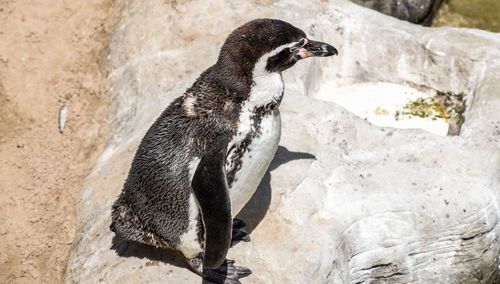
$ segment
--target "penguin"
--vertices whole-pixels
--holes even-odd
[[[217,283],[240,283],[239,279],[252,274],[248,268],[234,265],[234,261],[226,259],[229,248],[237,242],[250,240],[243,221],[234,218],[255,192],[277,150],[281,132],[281,123],[279,107],[284,91],[282,73],[304,58],[337,55],[337,50],[329,44],[309,39],[302,30],[286,22],[275,19],[256,19],[242,25],[229,34],[221,48],[217,62],[206,70],[183,95],[175,99],[151,126],[141,141],[135,155],[121,193],[113,205],[111,230],[119,237],[157,247],[178,250],[186,258],[187,268],[209,281]]]

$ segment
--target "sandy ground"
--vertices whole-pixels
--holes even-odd
[[[75,204],[83,183],[104,143],[106,136],[105,121],[108,102],[104,90],[104,81],[100,73],[98,64],[107,36],[113,21],[111,0],[0,0],[0,283],[55,283],[60,282],[75,230]],[[58,112],[61,105],[66,105],[69,112],[64,134],[58,132]]]

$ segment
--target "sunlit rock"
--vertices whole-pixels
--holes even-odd
[[[223,1],[117,1],[123,11],[110,45],[105,67],[108,73],[109,93],[114,102],[109,143],[87,180],[78,205],[79,226],[65,276],[65,283],[193,283],[202,281],[182,266],[182,259],[176,254],[115,239],[109,229],[111,205],[121,189],[139,140],[154,120],[173,98],[181,95],[200,73],[214,63],[223,40],[230,31],[247,20],[259,17],[281,18],[303,28],[312,38],[331,43],[339,50],[339,57],[301,62],[284,76],[286,84],[285,97],[281,107],[283,123],[281,146],[257,193],[239,215],[253,230],[251,243],[241,243],[230,250],[229,258],[255,272],[242,283],[498,283],[500,214],[500,35],[476,30],[426,28],[406,23],[345,1],[319,1],[306,5],[292,1],[243,1],[230,5]],[[439,93],[464,94],[463,122],[457,135],[445,135],[449,130],[444,120],[429,128],[424,121],[402,126],[393,121],[387,124],[372,118],[387,112],[394,115],[412,101]]]

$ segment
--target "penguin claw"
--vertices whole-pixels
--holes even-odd
[[[238,266],[234,266],[234,260],[226,260],[219,268],[213,269],[205,269],[203,273],[203,278],[208,281],[220,284],[240,284],[239,279],[247,276],[251,274],[251,270],[245,267]]]
[[[231,244],[230,246],[232,247],[236,244],[241,241],[248,242],[251,240],[248,232],[246,229],[246,225],[242,220],[234,218],[233,221],[232,235]]]
[[[230,247],[231,246],[232,247],[241,241],[245,242],[249,242],[251,240],[249,235],[247,232],[240,230],[241,231],[233,232],[231,243]]]
[[[233,230],[235,229],[239,229],[245,227],[246,227],[246,223],[242,220],[237,218],[233,218]]]

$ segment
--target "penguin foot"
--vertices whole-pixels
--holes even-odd
[[[211,282],[219,284],[242,284],[239,280],[240,278],[244,278],[252,273],[251,270],[245,267],[238,266],[234,266],[234,260],[230,260],[226,259],[220,267],[216,269],[203,269],[203,257],[204,256],[200,255],[196,257],[187,260],[191,271],[192,271],[199,275],[204,279]]]
[[[246,224],[240,219],[236,219],[236,217],[233,221],[232,233],[231,246],[232,247],[236,244],[241,241],[248,242],[250,241],[250,236],[246,228]]]
[[[234,266],[234,260],[226,260],[219,268],[215,269],[204,269],[203,274],[203,279],[219,284],[240,284],[239,279],[248,276],[252,273],[251,270],[245,267],[238,266]]]

